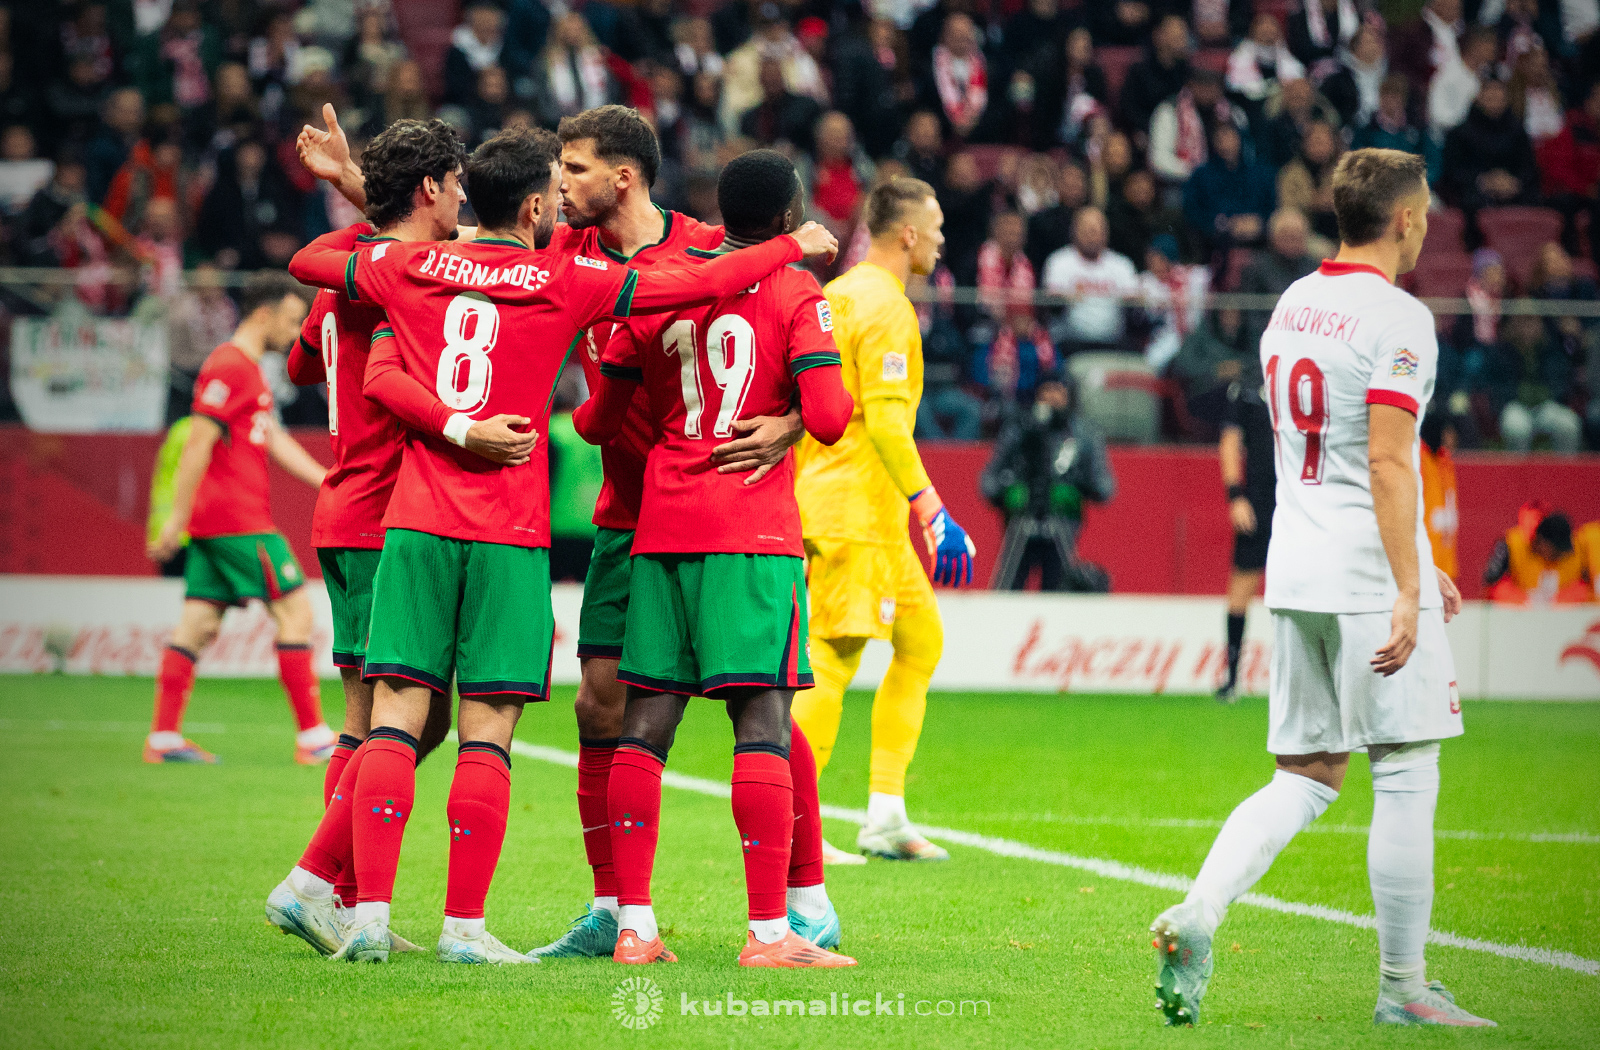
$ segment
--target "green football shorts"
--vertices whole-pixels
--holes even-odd
[[[715,698],[729,690],[743,687],[797,689],[811,687],[813,679],[807,652],[807,601],[803,559],[790,556],[738,553],[640,555],[634,557],[624,645],[617,680],[648,690]]]
[[[599,528],[594,538],[593,550],[584,585],[577,650],[580,659],[593,658],[618,659],[622,654],[629,598],[631,573],[631,547],[635,535],[633,531]]]
[[[361,668],[365,657],[373,599],[373,585],[381,555],[381,549],[341,548],[318,548],[317,553],[330,602],[333,624],[333,663],[340,668]]]
[[[207,601],[222,605],[242,604],[249,598],[272,601],[283,597],[304,583],[305,577],[285,538],[276,532],[240,534],[191,539],[185,567],[186,598]]]
[[[508,693],[535,700],[548,699],[554,627],[547,549],[456,539],[392,527],[387,533],[373,588],[371,627],[366,649],[363,678],[395,677],[447,693],[453,676],[460,697]]]

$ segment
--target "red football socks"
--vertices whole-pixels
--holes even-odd
[[[794,825],[793,791],[789,760],[776,745],[754,744],[735,747],[731,798],[732,810],[743,848],[750,920],[783,919],[787,914],[786,890]]]
[[[391,902],[403,835],[414,797],[417,742],[409,733],[389,727],[375,728],[349,768],[359,766],[353,789],[352,841],[359,902]]]
[[[353,798],[358,776],[369,750],[365,743],[348,755],[339,781],[330,793],[324,814],[299,863],[299,867],[337,885],[336,890],[346,907],[356,902],[355,893],[352,832]]]
[[[807,740],[797,723],[792,723],[789,762],[793,791],[793,809],[795,816],[787,883],[791,887],[810,887],[824,883],[822,851],[822,833],[818,787],[818,774],[814,755]]]
[[[164,650],[157,677],[155,705],[151,732],[181,732],[184,712],[193,690],[197,655],[181,647],[170,645]]]
[[[329,804],[347,763],[362,741],[354,736],[341,733],[325,769],[324,790],[325,809]]]
[[[323,720],[320,702],[320,687],[312,666],[312,653],[309,645],[280,643],[276,646],[280,679],[295,716],[298,729],[302,731],[320,725]]]
[[[460,745],[458,761],[447,804],[447,815],[451,838],[445,910],[445,917],[475,919],[484,917],[484,904],[499,858],[505,834],[509,808],[510,762],[507,751],[488,741],[466,741]]]
[[[619,905],[651,905],[650,883],[658,836],[661,801],[661,778],[665,760],[644,742],[623,738],[613,757],[607,795],[614,877]]]
[[[595,897],[609,897],[617,894],[612,856],[608,800],[608,789],[617,740],[580,740],[577,798],[585,851],[593,873]]]

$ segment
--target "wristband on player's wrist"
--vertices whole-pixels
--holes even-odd
[[[1237,499],[1249,497],[1244,486],[1239,484],[1231,484],[1227,486],[1227,497],[1230,502]]]
[[[928,525],[943,507],[942,501],[932,485],[920,490],[908,499],[911,507],[923,525]]]
[[[443,428],[443,436],[454,444],[464,447],[468,431],[476,421],[465,413],[455,413],[448,419]]]

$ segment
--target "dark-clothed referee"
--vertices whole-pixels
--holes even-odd
[[[1232,703],[1238,681],[1238,670],[1248,608],[1262,585],[1275,505],[1275,478],[1272,419],[1264,401],[1259,370],[1247,368],[1245,377],[1232,383],[1227,392],[1219,450],[1223,482],[1226,486],[1230,519],[1234,530],[1232,565],[1227,588],[1227,678],[1216,693],[1217,699]]]

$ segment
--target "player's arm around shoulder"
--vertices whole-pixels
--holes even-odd
[[[643,338],[636,328],[638,321],[624,321],[617,324],[601,355],[598,384],[591,397],[574,411],[572,419],[575,431],[587,442],[594,445],[603,445],[613,440],[620,434],[636,389],[643,381],[643,371],[640,365],[637,347]]]
[[[291,348],[286,361],[286,371],[291,382],[298,386],[309,386],[327,381],[327,372],[323,357],[324,345],[324,319],[332,315],[335,294],[327,289],[319,289],[313,300],[312,307],[303,323],[300,335]]]

